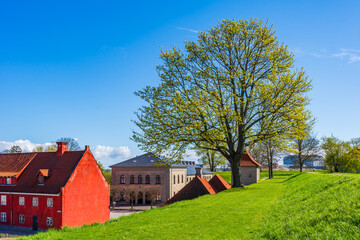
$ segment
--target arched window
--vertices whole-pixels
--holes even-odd
[[[138,178],[138,184],[142,184],[142,175],[139,175]]]
[[[125,177],[126,176],[122,175],[120,177],[120,184],[125,184]]]
[[[135,182],[135,180],[134,175],[131,175],[130,178],[130,184],[134,184]]]
[[[173,183],[176,184],[176,176],[174,174],[173,179]]]
[[[181,179],[182,184],[184,181],[184,176],[182,174]]]
[[[160,175],[157,175],[156,178],[156,184],[161,184],[161,179]]]
[[[145,182],[146,184],[150,184],[150,176],[148,175],[146,175]]]
[[[178,185],[180,182],[180,176],[178,174]]]

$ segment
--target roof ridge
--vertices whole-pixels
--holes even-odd
[[[207,180],[205,178],[201,178],[198,176],[196,176],[200,181],[209,193],[210,194],[216,194],[215,190],[214,190]]]
[[[250,154],[246,149],[245,151],[244,151],[252,162],[258,166],[261,166],[261,164],[260,164],[254,160]]]

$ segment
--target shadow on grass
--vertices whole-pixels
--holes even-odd
[[[289,177],[283,181],[281,182],[286,182],[295,178],[303,174],[304,173],[298,173]]]

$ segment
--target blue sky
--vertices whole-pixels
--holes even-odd
[[[333,135],[346,140],[360,136],[360,110],[360,24],[360,1],[180,1],[135,1],[18,1],[2,0],[0,6],[0,152],[15,142],[29,150],[35,144],[44,144],[62,137],[76,137],[81,146],[90,145],[98,158],[107,165],[141,153],[136,144],[129,139],[135,126],[131,121],[135,117],[134,112],[144,103],[132,93],[148,85],[155,85],[159,83],[155,68],[156,64],[160,64],[159,57],[160,48],[168,48],[174,45],[182,47],[185,40],[196,40],[197,32],[208,29],[224,18],[238,19],[267,18],[277,31],[278,39],[288,45],[295,55],[296,67],[303,67],[313,82],[311,109],[317,120],[315,131],[319,137]]]

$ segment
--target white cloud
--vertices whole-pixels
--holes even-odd
[[[98,145],[93,148],[91,148],[92,153],[93,153],[95,158],[103,164],[105,168],[108,168],[109,166],[119,162],[122,160],[125,160],[131,157],[131,152],[128,146],[113,147],[109,146],[102,145]]]
[[[354,49],[349,49],[341,48],[338,52],[332,53],[329,51],[325,49],[321,49],[318,51],[307,50],[298,48],[296,48],[292,50],[293,53],[301,55],[306,55],[318,58],[337,58],[347,62],[350,63],[360,62],[360,50]]]
[[[110,146],[98,145],[90,149],[94,155],[95,159],[99,161],[103,164],[105,168],[116,163],[120,162],[121,160],[125,160],[131,157],[131,152],[128,146],[112,147]],[[0,153],[6,150],[9,150],[12,146],[16,145],[20,147],[24,152],[31,152],[35,147],[40,146],[47,147],[53,143],[45,143],[41,144],[37,143],[34,143],[29,140],[24,140],[20,139],[12,142],[8,141],[0,141]]]
[[[23,151],[24,152],[31,152],[35,147],[40,146],[46,147],[47,146],[51,145],[51,143],[47,143],[41,144],[34,143],[30,142],[32,141],[19,139],[20,140],[13,141],[15,142],[0,141],[0,152],[2,152],[6,150],[10,150],[11,147],[15,145],[19,146]]]
[[[176,29],[181,30],[187,31],[190,32],[197,33],[200,31],[188,28],[179,27],[175,27]]]

